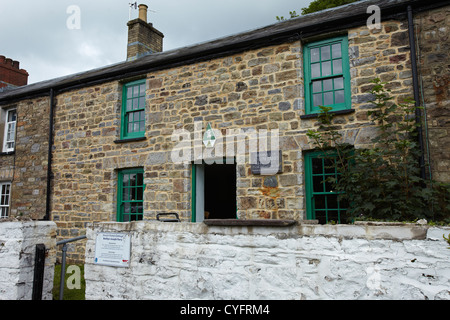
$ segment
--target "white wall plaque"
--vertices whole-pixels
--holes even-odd
[[[96,238],[95,253],[94,263],[96,264],[103,265],[119,267],[129,267],[131,247],[131,238],[130,234],[124,233],[98,233]]]

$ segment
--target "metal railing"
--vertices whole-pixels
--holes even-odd
[[[62,261],[60,279],[59,300],[63,300],[64,289],[65,281],[65,273],[66,261],[67,243],[68,243],[84,239],[86,238],[86,235],[85,235],[73,238],[64,240],[57,242],[57,245],[63,245],[62,250]]]

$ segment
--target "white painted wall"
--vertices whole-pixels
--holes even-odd
[[[54,222],[32,221],[26,221],[22,222],[0,222],[0,300],[31,300],[32,296],[34,273],[35,253],[37,244],[44,244],[48,251],[45,262],[44,279],[42,298],[44,300],[52,300],[52,294],[54,270],[54,266],[56,257],[56,225]]]
[[[300,299],[450,299],[450,250],[441,235],[450,233],[450,228],[430,228],[419,225],[343,225],[333,226],[311,225],[299,225],[291,227],[209,227],[202,223],[168,223],[141,221],[129,223],[100,223],[88,228],[87,237],[85,273],[86,283],[86,299],[269,299],[273,300]],[[130,268],[107,267],[94,264],[96,232],[126,232],[132,235]]]

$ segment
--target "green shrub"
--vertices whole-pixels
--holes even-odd
[[[406,101],[400,104],[393,103],[388,91],[379,79],[374,79],[371,92],[374,98],[372,102],[373,107],[368,113],[369,118],[377,124],[378,132],[372,139],[372,145],[365,149],[355,149],[351,146],[342,142],[342,135],[333,125],[333,116],[330,112],[331,108],[322,106],[319,117],[320,127],[317,131],[309,130],[307,134],[309,138],[313,140],[317,148],[323,151],[339,155],[333,163],[340,174],[338,179],[330,179],[337,191],[341,192],[340,197],[348,202],[349,206],[347,214],[352,219],[395,221],[412,221],[420,219],[449,222],[450,212],[450,184],[425,180],[420,177],[419,157],[420,152],[417,140],[417,124],[414,116],[416,108],[413,101]]]

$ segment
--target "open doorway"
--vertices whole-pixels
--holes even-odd
[[[224,161],[224,164],[219,163],[207,164],[205,163],[193,165],[193,221],[200,222],[206,219],[235,219],[237,210],[236,197],[236,163],[229,164]]]

